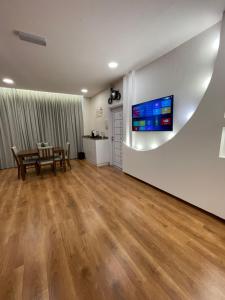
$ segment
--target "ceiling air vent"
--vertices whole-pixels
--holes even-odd
[[[21,40],[32,43],[43,46],[46,46],[47,44],[46,38],[36,35],[33,34],[20,31],[14,31],[14,32]]]

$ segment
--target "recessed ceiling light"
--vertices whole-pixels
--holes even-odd
[[[88,90],[86,89],[82,89],[81,92],[84,93],[88,93]]]
[[[14,81],[12,79],[8,78],[3,78],[2,81],[7,84],[14,84]]]
[[[109,68],[114,69],[118,67],[118,63],[116,62],[111,62],[109,63],[108,64]]]

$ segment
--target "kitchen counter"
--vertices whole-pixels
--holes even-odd
[[[93,137],[88,135],[82,137],[85,138],[95,140],[108,140],[108,137],[99,137],[101,136],[97,137]]]
[[[93,138],[90,136],[83,136],[83,143],[85,155],[86,159],[97,166],[102,166],[111,164],[110,163],[110,145],[108,137],[100,138],[102,137],[97,137]]]

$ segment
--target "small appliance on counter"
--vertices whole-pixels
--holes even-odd
[[[99,131],[93,130],[91,132],[91,137],[94,138],[98,138],[99,136]]]

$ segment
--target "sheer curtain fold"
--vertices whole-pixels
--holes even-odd
[[[11,89],[5,88],[0,88],[0,169],[7,168],[14,166],[13,158],[10,149],[11,145],[16,145],[18,149],[22,149],[35,148],[38,141],[47,141],[54,146],[64,146],[68,140],[71,144],[71,158],[76,158],[78,152],[83,151],[82,139],[83,131],[82,96],[32,91]]]

